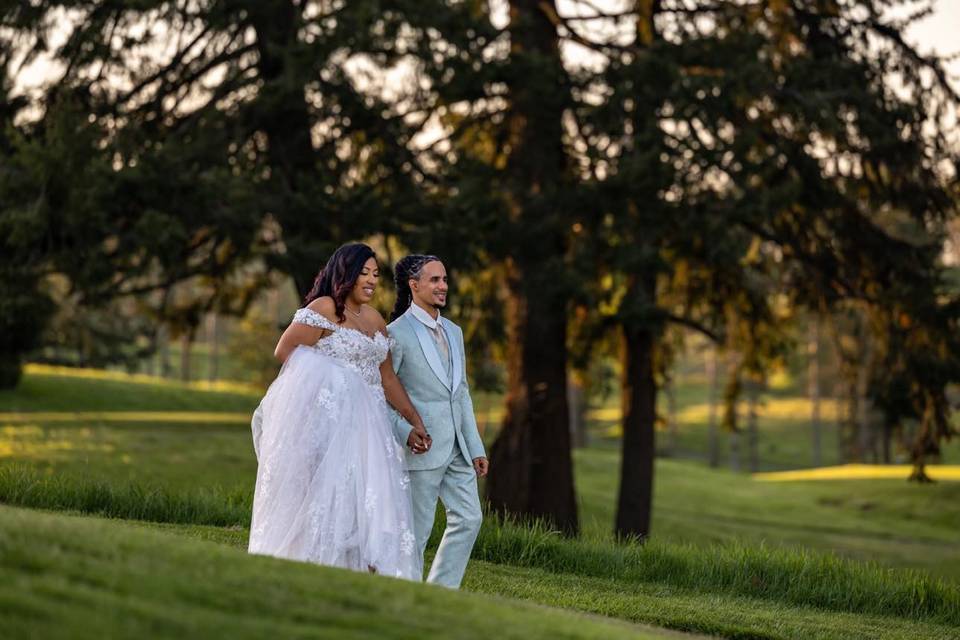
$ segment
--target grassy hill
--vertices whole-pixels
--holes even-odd
[[[50,511],[0,507],[0,618],[22,637],[129,635],[207,637],[220,629],[260,637],[268,627],[290,636],[412,637],[450,634],[453,616],[403,622],[423,609],[470,612],[471,628],[456,637],[497,634],[536,637],[662,637],[665,632],[636,624],[736,638],[960,638],[960,559],[955,550],[960,514],[960,482],[918,487],[899,481],[764,483],[685,460],[658,460],[653,542],[641,547],[612,544],[610,537],[619,460],[615,449],[596,447],[575,452],[577,483],[585,536],[574,542],[549,532],[486,521],[465,582],[466,595],[244,554],[255,464],[244,414],[254,407],[260,394],[244,387],[215,388],[91,373],[33,370],[18,391],[0,393],[0,503]],[[517,604],[518,600],[620,620],[598,620]],[[868,563],[837,559],[834,552]],[[212,419],[209,412],[240,417]],[[247,598],[259,589],[259,603]]]
[[[29,372],[17,392],[0,392],[0,470],[20,465],[69,479],[81,478],[174,491],[216,489],[229,496],[250,496],[256,469],[245,415],[259,402],[259,391],[244,388],[210,389],[197,385],[107,374],[40,369]],[[687,460],[661,459],[657,462],[653,532],[656,539],[703,546],[723,542],[796,546],[839,553],[852,558],[874,560],[896,567],[917,568],[960,581],[960,555],[954,549],[960,524],[960,483],[945,482],[924,486],[893,480],[760,483],[743,474],[713,469]],[[593,539],[609,539],[615,507],[619,462],[617,450],[602,446],[575,451],[575,470],[584,534]],[[72,408],[75,412],[144,411],[148,417],[126,421],[107,420],[103,415],[81,415],[74,420],[45,421],[39,412]],[[163,421],[163,411],[197,411],[194,421]],[[240,416],[229,421],[210,420],[207,411]],[[8,419],[16,411],[16,421]]]
[[[383,578],[244,554],[246,532],[239,528],[128,522],[0,507],[0,611],[6,637],[101,637],[111,635],[159,637],[264,636],[390,638],[448,636],[454,628],[458,637],[560,637],[567,638],[670,637],[661,630],[632,625],[643,623],[734,638],[954,638],[960,619],[960,595],[957,588],[911,574],[811,555],[745,548],[704,551],[654,544],[642,548],[569,541],[541,531],[487,524],[480,538],[461,593]],[[605,621],[523,606],[517,600],[616,619]]]
[[[399,638],[448,636],[483,639],[491,637],[525,639],[541,636],[573,638],[668,638],[678,634],[530,605],[502,598],[478,596],[347,571],[252,556],[230,547],[171,535],[110,521],[52,515],[0,507],[0,614],[5,638],[98,638],[109,637],[179,638],[262,638],[266,637]]]

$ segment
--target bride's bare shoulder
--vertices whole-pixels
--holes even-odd
[[[377,330],[386,334],[386,324],[383,317],[377,309],[370,305],[367,304],[362,307],[365,316],[369,321],[369,322],[377,327]]]
[[[323,316],[329,320],[336,323],[338,322],[338,318],[336,316],[336,308],[333,298],[329,296],[322,296],[315,299],[305,307]]]

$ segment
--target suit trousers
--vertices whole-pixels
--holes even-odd
[[[472,464],[468,464],[458,445],[455,441],[452,451],[445,464],[435,469],[409,471],[413,504],[414,530],[420,553],[424,554],[434,523],[438,497],[444,506],[447,521],[446,528],[427,577],[427,582],[457,589],[460,585],[475,541],[480,529],[482,514],[478,493],[476,474]]]

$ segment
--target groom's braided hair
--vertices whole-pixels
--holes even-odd
[[[412,254],[400,259],[395,266],[395,282],[397,294],[394,310],[391,314],[391,321],[396,319],[408,309],[412,301],[412,293],[408,280],[419,278],[425,265],[431,262],[440,260],[436,255]]]

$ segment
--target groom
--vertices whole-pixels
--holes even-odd
[[[487,475],[488,462],[478,431],[466,377],[465,355],[462,331],[457,325],[441,316],[439,311],[445,306],[448,287],[446,269],[436,256],[413,255],[404,258],[396,265],[397,303],[388,332],[395,343],[391,351],[393,367],[428,429],[432,442],[425,453],[408,451],[405,459],[411,482],[415,533],[420,553],[424,552],[433,527],[438,497],[443,504],[447,518],[447,525],[427,578],[428,582],[454,588],[460,586],[482,519],[476,479]],[[399,442],[407,443],[412,426],[395,412],[394,423]]]

